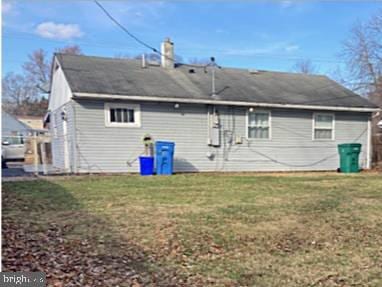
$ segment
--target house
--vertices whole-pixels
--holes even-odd
[[[39,134],[48,132],[43,127],[43,121],[41,117],[29,116],[13,116],[6,112],[2,110],[2,137],[17,136],[26,136],[30,135],[34,132],[37,132]]]
[[[12,137],[16,138],[21,136],[25,136],[31,131],[31,127],[30,127],[15,117],[4,111],[2,111],[2,139]]]
[[[2,110],[2,167],[6,167],[5,162],[14,161],[24,161],[24,169],[29,171],[27,165],[32,163],[34,159],[33,139],[32,135],[40,136],[46,134],[47,130],[42,129],[42,119],[38,117],[20,116],[15,117]],[[46,151],[49,152],[50,148]]]
[[[42,117],[34,116],[18,116],[17,119],[21,122],[25,124],[34,130],[44,130]]]
[[[162,44],[161,64],[156,65],[147,63],[144,58],[137,60],[56,54],[54,58],[49,105],[52,140],[53,163],[55,167],[67,172],[137,172],[139,168],[137,158],[144,150],[142,137],[148,133],[156,140],[167,140],[176,142],[174,166],[175,171],[266,171],[299,170],[336,170],[339,165],[337,144],[357,142],[363,144],[359,162],[363,168],[370,168],[371,144],[371,114],[378,108],[365,99],[324,76],[230,68],[220,68],[174,64],[174,45],[167,39]]]
[[[2,168],[7,168],[6,161],[19,161],[24,159],[24,141],[26,136],[31,132],[31,128],[17,119],[13,116],[2,110]]]

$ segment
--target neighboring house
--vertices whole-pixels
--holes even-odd
[[[15,117],[11,115],[4,111],[2,111],[2,138],[8,137],[11,136],[27,135],[31,129],[31,127],[30,127]]]
[[[24,143],[25,136],[27,136],[31,130],[31,128],[17,119],[13,116],[3,111],[2,112],[2,168],[6,168],[6,162],[16,160],[23,160],[25,148]]]
[[[17,119],[31,128],[35,130],[42,130],[44,129],[43,125],[43,121],[42,117],[32,116],[18,116]]]
[[[228,68],[215,69],[215,96],[212,92],[212,68],[194,67],[173,63],[174,52],[172,43],[167,39],[162,45],[162,65],[149,65],[143,60],[133,60],[56,54],[52,71],[52,82],[49,103],[53,161],[54,166],[68,172],[137,172],[140,168],[136,159],[144,150],[142,136],[149,134],[156,140],[168,140],[176,143],[174,167],[175,171],[270,171],[293,170],[336,170],[339,165],[337,144],[357,142],[362,144],[360,161],[362,168],[369,168],[371,158],[371,113],[378,109],[368,101],[324,76]]]

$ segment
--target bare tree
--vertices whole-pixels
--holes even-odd
[[[56,50],[57,53],[67,54],[76,55],[82,55],[82,51],[80,47],[77,45],[70,45],[65,47],[57,49]]]
[[[293,67],[293,71],[297,72],[298,73],[309,74],[313,74],[317,73],[318,70],[316,66],[308,59],[301,59],[303,60],[298,60]]]
[[[41,91],[43,87],[49,86],[50,75],[52,56],[42,49],[38,49],[28,55],[28,60],[22,65],[23,73],[19,74],[9,73],[2,79],[3,91],[3,99],[2,106],[9,112],[15,114],[25,114],[30,115],[43,114],[46,109],[46,105],[47,101]],[[69,54],[81,54],[81,49],[76,45],[74,45],[55,50],[58,52]]]
[[[374,103],[382,107],[382,9],[378,13],[373,16],[367,21],[363,23],[359,22],[354,25],[350,32],[349,36],[344,42],[341,56],[345,60],[348,70],[350,78],[357,91],[370,99]],[[376,123],[382,119],[381,115],[376,114],[373,118],[372,122],[373,142],[373,162],[382,164],[382,135]]]
[[[370,92],[368,96],[371,102],[372,102],[380,107],[382,107],[382,78],[380,77],[379,77],[374,91]]]
[[[145,59],[150,62],[158,62],[158,64],[161,60],[161,56],[159,54],[155,53],[145,53],[144,56],[145,54]],[[137,56],[133,57],[135,59],[141,59],[142,55],[135,55]]]
[[[22,67],[24,71],[26,77],[28,81],[32,84],[37,85],[35,86],[44,84],[48,81],[49,77],[50,65],[50,60],[48,59],[47,52],[42,49],[37,50],[28,55],[28,61],[24,63]]]
[[[144,55],[146,60],[150,62],[160,63],[161,57],[159,54],[155,53],[147,53],[136,55],[132,55],[124,53],[118,53],[114,55],[114,58],[121,59],[132,59],[139,60],[143,57],[141,56]]]
[[[206,65],[210,63],[212,61],[208,58],[201,58],[193,57],[188,60],[189,63],[195,65]]]
[[[23,64],[23,70],[26,77],[30,84],[37,87],[41,87],[45,86],[49,82],[52,56],[42,49],[39,49],[34,51],[28,55],[28,61]],[[76,45],[72,45],[61,48],[55,50],[59,53],[72,54],[82,54],[80,47]]]
[[[161,59],[161,55],[157,53],[144,53],[145,57],[146,60],[150,62],[156,63],[160,63]],[[114,58],[127,59],[134,59],[139,60],[142,58],[142,54],[132,56],[128,54],[120,53],[118,53],[114,55]],[[178,55],[175,55],[174,59],[175,63],[181,63],[182,61],[182,57]]]
[[[11,113],[20,114],[24,114],[24,108],[27,103],[35,99],[35,93],[32,87],[28,83],[30,82],[23,76],[18,74],[12,73],[8,73],[2,80],[2,96],[3,108],[7,111]]]
[[[161,55],[156,53],[146,53],[145,56],[148,61],[156,62],[160,62],[161,60]],[[181,63],[182,61],[182,57],[178,55],[175,55],[173,60],[174,60],[175,63]],[[142,55],[138,55],[134,58],[138,59],[141,59]]]
[[[135,58],[131,56],[131,55],[124,53],[115,53],[113,57],[117,59],[128,59]]]
[[[351,81],[355,83],[355,89],[365,95],[372,95],[371,98],[381,97],[382,55],[382,9],[376,14],[370,20],[364,23],[359,22],[355,24],[351,30],[348,38],[343,43],[343,47],[341,57],[345,60]],[[376,97],[375,93],[379,94]]]

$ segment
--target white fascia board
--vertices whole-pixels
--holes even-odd
[[[177,98],[165,97],[145,96],[123,95],[102,94],[88,93],[74,93],[74,98],[101,99],[128,100],[144,101],[157,102],[173,102],[178,103],[201,104],[222,105],[241,106],[256,107],[279,108],[299,109],[310,110],[317,110],[340,111],[369,112],[375,112],[381,110],[378,108],[346,107],[326,106],[309,105],[287,104],[262,103],[256,102],[228,101],[218,100],[196,99]]]
[[[49,112],[53,111],[50,109],[50,104],[52,92],[53,81],[54,75],[57,71],[59,69],[55,69],[56,64],[57,65],[61,71],[63,76],[64,82],[64,83],[69,90],[69,101],[66,102],[62,104],[58,107],[55,108],[57,109],[62,107],[60,106],[62,106],[68,102],[73,98],[73,94],[71,86],[68,81],[64,70],[61,65],[61,64],[56,55],[54,55],[53,62],[51,69],[50,82],[50,89],[48,99],[48,112],[51,111]]]

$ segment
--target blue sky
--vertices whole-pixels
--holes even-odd
[[[105,1],[99,1],[124,25],[133,33],[151,45],[159,48],[160,42],[166,37],[170,37],[175,44],[175,52],[186,61],[191,58],[208,58],[214,55],[220,65],[227,66],[283,71],[291,71],[297,59],[311,59],[322,74],[330,74],[339,66],[343,65],[337,54],[341,51],[341,43],[347,36],[353,24],[357,21],[365,21],[382,7],[382,3],[374,1],[325,2],[307,1],[175,1]],[[78,44],[85,54],[112,57],[119,54],[136,55],[149,51],[135,42],[114,25],[92,1],[9,1],[3,1],[2,13],[3,43],[3,74],[11,71],[18,72],[27,55],[35,49],[42,48],[51,53],[57,48],[70,44]]]

